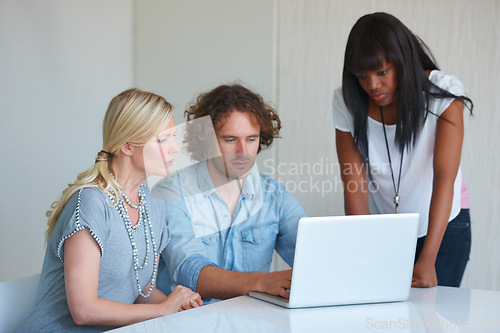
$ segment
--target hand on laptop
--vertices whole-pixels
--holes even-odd
[[[292,269],[287,270],[261,274],[258,285],[261,287],[255,291],[259,291],[274,295],[278,295],[288,299],[290,295],[291,280],[292,276]]]

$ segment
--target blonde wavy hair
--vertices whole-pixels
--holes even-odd
[[[79,174],[75,182],[71,184],[63,191],[60,199],[51,205],[51,210],[46,211],[46,215],[49,219],[47,223],[48,227],[45,233],[47,242],[62,210],[72,195],[80,189],[90,187],[98,187],[110,195],[116,204],[121,194],[122,189],[112,176],[109,166],[112,159],[119,151],[123,144],[128,143],[138,146],[142,146],[157,137],[159,133],[166,128],[173,114],[173,106],[162,97],[156,94],[136,89],[130,89],[121,93],[112,99],[106,112],[103,123],[103,149],[98,153],[93,166],[87,170]]]

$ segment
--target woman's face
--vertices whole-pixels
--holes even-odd
[[[158,136],[158,137],[143,146],[142,155],[146,176],[152,175],[165,176],[170,173],[170,168],[173,164],[174,158],[174,154],[180,150],[178,145],[174,138],[174,136],[177,130],[173,117],[172,116],[167,127]]]
[[[397,103],[397,73],[396,69],[391,62],[386,62],[384,61],[381,67],[376,69],[362,72],[355,74],[361,87],[378,106],[385,107]]]

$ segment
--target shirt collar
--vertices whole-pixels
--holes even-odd
[[[213,192],[217,191],[216,190],[211,177],[208,170],[207,161],[205,160],[197,164],[196,169],[197,167],[196,172],[198,180],[198,185],[201,191],[205,197],[210,196]]]
[[[216,191],[214,184],[208,170],[207,162],[206,160],[197,164],[197,172],[198,184],[201,191],[205,197],[209,196]],[[257,191],[261,191],[260,181],[260,177],[257,171],[256,163],[247,177],[243,181],[242,192],[242,196],[247,200],[253,200],[255,197]]]

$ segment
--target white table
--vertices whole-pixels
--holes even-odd
[[[429,289],[412,289],[410,299],[405,302],[363,305],[325,307],[301,309],[287,309],[246,296],[243,296],[155,319],[120,328],[112,332],[265,332],[444,332],[500,332],[500,292],[459,288],[437,287]]]

